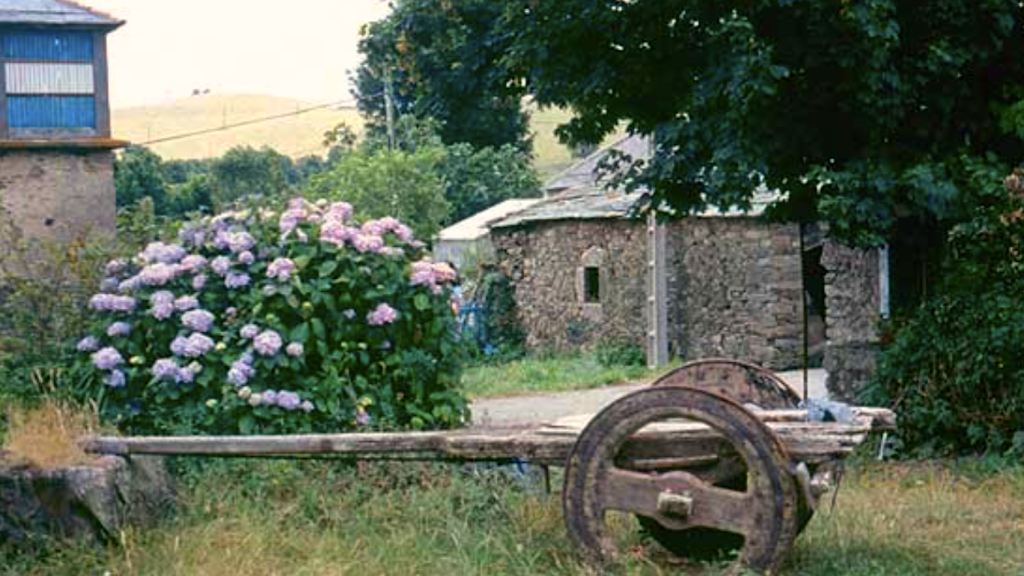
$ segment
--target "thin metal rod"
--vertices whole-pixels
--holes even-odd
[[[803,377],[803,397],[806,402],[809,398],[809,307],[807,291],[806,249],[805,225],[802,221],[799,225],[800,249],[801,299],[802,297],[803,329],[802,357]]]

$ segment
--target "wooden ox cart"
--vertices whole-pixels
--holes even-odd
[[[322,457],[500,462],[527,459],[538,464],[564,466],[563,508],[567,530],[585,558],[594,565],[606,565],[616,557],[616,548],[605,513],[613,511],[636,515],[644,529],[669,552],[682,557],[717,553],[726,547],[738,549],[737,564],[765,573],[775,572],[831,485],[838,466],[871,432],[894,430],[896,417],[889,410],[856,408],[851,422],[808,422],[807,411],[798,409],[799,396],[774,374],[755,366],[727,360],[710,360],[687,365],[647,388],[623,397],[593,417],[581,416],[535,427],[411,433],[380,433],[253,437],[105,437],[88,439],[87,450],[107,455],[154,455]]]

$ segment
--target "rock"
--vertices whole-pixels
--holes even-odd
[[[83,540],[98,544],[114,541],[123,528],[149,525],[173,508],[174,492],[170,477],[159,459],[135,457],[129,459],[105,456],[92,465],[46,470],[35,470],[24,467],[0,468],[0,541],[24,548],[42,544],[51,538]]]

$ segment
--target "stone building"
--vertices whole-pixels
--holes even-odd
[[[7,216],[15,221],[27,237],[65,241],[95,232],[113,232],[115,225],[114,150],[128,144],[111,138],[106,36],[124,23],[108,15],[66,0],[0,0],[0,198]]]
[[[806,292],[808,342],[811,354],[835,371],[833,377],[848,387],[850,379],[862,379],[868,353],[876,343],[875,327],[883,304],[878,253],[849,250],[825,240],[817,226],[805,227],[802,239],[799,224],[771,223],[759,217],[776,196],[766,191],[756,193],[749,213],[712,211],[660,225],[630,217],[631,210],[642,194],[608,190],[599,180],[597,168],[610,149],[602,150],[551,181],[544,201],[489,225],[499,265],[514,283],[519,312],[530,346],[567,349],[591,346],[606,340],[623,341],[646,347],[653,358],[652,343],[663,339],[673,354],[688,359],[722,356],[748,360],[773,369],[790,369],[802,366],[804,345],[804,298]],[[632,136],[611,147],[642,158],[650,145]],[[658,275],[665,277],[658,289]]]

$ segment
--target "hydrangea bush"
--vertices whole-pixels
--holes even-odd
[[[468,418],[468,405],[457,389],[461,348],[456,336],[448,286],[457,278],[451,267],[423,258],[423,248],[407,226],[392,217],[356,223],[351,205],[295,199],[281,215],[262,209],[231,212],[185,225],[176,244],[152,243],[132,261],[111,261],[101,292],[89,301],[100,325],[76,345],[84,367],[96,375],[93,391],[106,415],[132,433],[285,433],[397,427],[434,428],[458,426]]]

